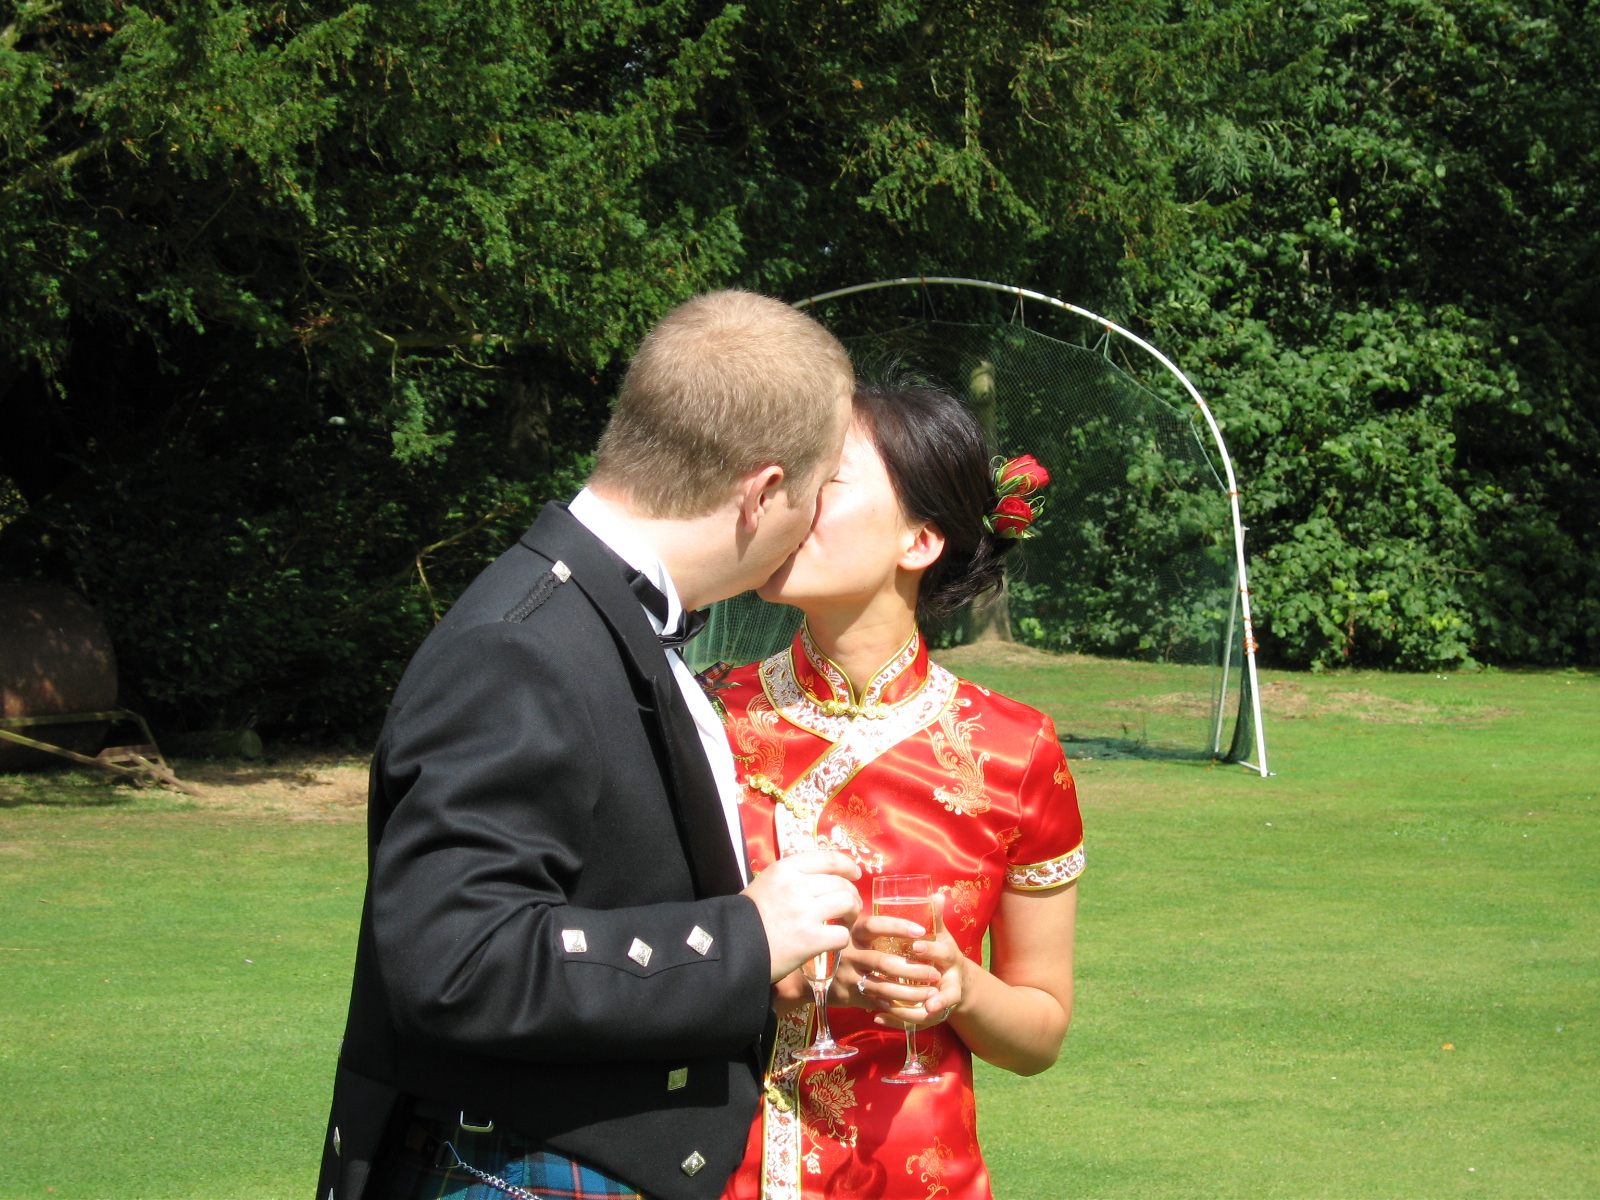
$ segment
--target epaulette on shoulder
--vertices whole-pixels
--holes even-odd
[[[547,572],[539,578],[527,594],[514,606],[504,614],[502,620],[506,622],[519,623],[523,621],[547,601],[556,589],[571,578],[571,571],[564,562],[557,560]]]

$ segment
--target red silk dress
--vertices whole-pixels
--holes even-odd
[[[741,813],[753,873],[782,856],[816,848],[839,850],[863,867],[859,887],[869,912],[874,876],[923,872],[946,897],[946,925],[966,955],[981,963],[982,944],[1003,888],[1046,890],[1075,880],[1083,868],[1082,829],[1074,785],[1052,723],[1043,713],[957,678],[931,660],[917,635],[873,678],[857,703],[842,670],[819,653],[803,627],[791,647],[762,662],[731,671],[716,688],[744,788]],[[988,1200],[992,1191],[977,1139],[971,1054],[946,1022],[919,1032],[919,1054],[930,1069],[944,1072],[937,1083],[899,1085],[880,1082],[904,1063],[903,1031],[877,1026],[864,1008],[830,1008],[834,1037],[860,1052],[854,1059],[807,1064],[791,1056],[811,1041],[811,1007],[805,1006],[781,1020],[765,1091],[743,1162],[728,1183],[722,1200],[934,1200]]]

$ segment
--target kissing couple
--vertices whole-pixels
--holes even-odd
[[[632,359],[586,486],[569,504],[554,503],[466,591],[419,649],[397,689],[371,764],[368,886],[316,1200],[510,1200],[626,1197],[658,1200],[987,1199],[990,1185],[977,1138],[971,1055],[1025,1076],[1054,1064],[1071,1015],[1075,886],[1084,858],[1074,782],[1049,718],[932,663],[920,627],[1001,586],[1006,553],[1031,522],[1047,473],[1030,457],[995,463],[980,425],[955,397],[921,385],[857,386],[845,348],[814,319],[774,299],[732,289],[695,297],[660,320]],[[751,590],[805,613],[793,644],[763,662],[693,675],[681,655],[711,603]]]

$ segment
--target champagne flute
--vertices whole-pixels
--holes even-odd
[[[810,1047],[794,1053],[793,1057],[806,1061],[821,1061],[843,1059],[855,1056],[859,1053],[858,1049],[841,1045],[834,1040],[828,1021],[826,997],[834,977],[840,951],[825,951],[806,961],[802,967],[802,972],[812,989],[816,1022],[816,1035]]]
[[[932,938],[934,931],[931,877],[923,874],[879,876],[873,882],[874,915],[904,919],[923,927],[925,938]],[[908,1084],[937,1081],[941,1076],[924,1067],[917,1053],[917,1030],[913,1025],[905,1028],[906,1042],[906,1060],[898,1072],[882,1077],[883,1083]],[[912,961],[911,948],[915,939],[900,935],[876,938],[876,948]],[[914,981],[900,981],[914,986]]]

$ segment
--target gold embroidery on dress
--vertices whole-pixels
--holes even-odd
[[[937,1072],[944,1056],[944,1047],[941,1041],[936,1037],[921,1037],[917,1044],[916,1059],[927,1072]]]
[[[729,723],[729,732],[735,745],[734,755],[749,773],[776,780],[782,780],[786,748],[785,739],[779,727],[779,716],[762,694],[752,698],[741,716],[733,717]]]
[[[1052,778],[1056,785],[1064,789],[1072,787],[1073,780],[1067,763],[1063,760],[1056,769]]]
[[[972,731],[983,729],[976,716],[963,721],[956,720],[957,708],[972,703],[966,700],[961,700],[946,707],[939,717],[939,729],[929,731],[932,750],[940,766],[954,778],[954,791],[941,787],[934,790],[933,797],[952,813],[975,816],[987,812],[991,806],[984,787],[983,768],[991,756],[987,751],[975,757],[971,743]]]
[[[918,1155],[907,1157],[905,1168],[908,1174],[919,1174],[921,1183],[926,1184],[928,1200],[942,1192],[948,1193],[950,1189],[941,1182],[946,1170],[954,1158],[954,1153],[936,1136],[933,1145],[925,1149]]]
[[[977,921],[975,911],[980,891],[987,889],[990,885],[990,880],[987,875],[968,880],[957,880],[952,884],[941,888],[950,898],[952,914],[947,914],[946,925],[950,924],[949,915],[959,916],[962,922],[961,929],[965,930],[975,925]]]
[[[819,848],[836,850],[849,857],[869,873],[882,873],[883,853],[872,853],[871,838],[882,835],[882,828],[877,819],[877,809],[869,806],[856,794],[851,794],[846,802],[829,807],[824,813],[824,823],[832,825],[828,833],[818,839]]]
[[[1008,853],[1011,846],[1021,838],[1021,830],[1018,826],[1000,833],[997,839],[1002,853]]]
[[[979,1157],[981,1152],[977,1139],[977,1127],[975,1093],[970,1089],[962,1089],[960,1110],[962,1125],[967,1132],[969,1140],[970,1154],[975,1158]]]
[[[857,1107],[858,1103],[854,1091],[854,1082],[847,1074],[846,1066],[841,1063],[830,1070],[813,1072],[806,1080],[804,1088],[805,1110],[809,1118],[806,1122],[807,1131],[814,1137],[827,1136],[847,1147],[854,1148],[857,1140],[857,1128],[845,1119],[846,1110]]]

